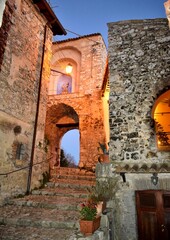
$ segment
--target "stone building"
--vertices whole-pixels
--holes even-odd
[[[97,33],[89,35],[57,42],[53,42],[53,49],[51,67],[51,73],[49,85],[49,94],[47,110],[46,129],[46,133],[49,143],[49,153],[51,157],[51,168],[60,166],[60,156],[61,142],[62,138],[69,130],[78,129],[80,137],[80,146],[79,167],[84,168],[95,168],[95,164],[97,163],[100,151],[98,150],[99,142],[103,144],[107,144],[109,137],[108,101],[109,97],[109,91],[107,83],[108,70],[107,65],[107,51],[101,35]],[[66,68],[68,65],[72,65],[72,71],[70,74],[66,74]]]
[[[170,122],[169,118],[170,110],[170,33],[167,19],[149,19],[147,20],[133,20],[117,22],[108,24],[109,42],[108,55],[109,53],[110,107],[110,159],[114,176],[120,176],[117,185],[117,189],[113,202],[113,231],[115,240],[155,239],[170,239],[170,165],[169,161],[170,157]]]
[[[0,98],[0,197],[3,199],[11,195],[23,193],[29,190],[32,174],[32,187],[39,186],[44,172],[48,171],[49,167],[46,161],[46,156],[44,142],[44,135],[47,95],[47,86],[50,73],[51,48],[53,35],[61,35],[66,33],[59,21],[45,0],[38,1],[22,0],[2,0],[0,4],[0,81],[1,85]],[[16,171],[22,168],[22,171]],[[38,164],[32,167],[33,164]]]

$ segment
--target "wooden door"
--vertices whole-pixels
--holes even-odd
[[[145,191],[136,191],[136,205],[137,209],[138,227],[138,239],[141,240],[170,240],[170,191],[162,191],[149,190]]]

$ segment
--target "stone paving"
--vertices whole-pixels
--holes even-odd
[[[82,171],[78,176],[73,179],[73,175],[75,176],[75,171],[73,174],[67,173],[65,173],[63,168],[63,173],[58,176],[53,175],[53,179],[42,189],[32,191],[32,195],[11,199],[8,200],[7,205],[0,208],[0,240],[63,240],[67,239],[68,240],[85,239],[79,231],[79,214],[77,206],[87,198],[89,192],[88,189],[95,184],[95,180],[94,175],[90,174],[85,176]],[[94,237],[90,239],[100,239]]]
[[[51,228],[50,229],[44,228],[31,227],[11,226],[7,226],[1,225],[0,228],[0,239],[3,240],[68,240],[72,234],[73,232],[73,230],[63,229],[57,230],[59,229]]]

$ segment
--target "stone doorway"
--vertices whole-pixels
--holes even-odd
[[[64,160],[63,165],[65,165],[69,167],[76,167],[79,165],[80,155],[80,134],[78,129],[72,129],[64,134],[61,140],[60,149],[63,151],[65,159]],[[60,167],[62,167],[61,157],[60,160]]]
[[[75,129],[79,129],[79,119],[78,115],[74,109],[66,104],[60,103],[61,104],[54,105],[48,109],[47,113],[46,124],[46,136],[49,142],[49,153],[51,157],[50,160],[50,168],[53,169],[55,165],[56,167],[60,167],[60,162],[61,144],[61,140],[65,133],[66,133],[71,130]]]
[[[151,190],[148,190],[144,191],[137,191],[136,194],[136,201],[138,220],[138,239],[141,240],[158,240],[162,239],[166,240],[170,239],[170,191],[165,191],[157,190],[159,191]]]

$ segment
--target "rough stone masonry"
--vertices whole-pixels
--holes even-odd
[[[43,48],[43,40],[45,32],[46,19],[40,13],[33,3],[27,0],[21,1],[10,0],[6,2],[5,8],[3,14],[3,19],[0,31],[0,82],[1,86],[0,101],[0,173],[4,174],[29,165],[32,148],[32,142],[36,111],[37,100],[39,84],[41,73],[40,74],[42,60]],[[46,109],[47,91],[47,80],[49,76],[49,66],[51,53],[52,37],[52,31],[47,27],[46,36],[46,51],[44,59],[44,68],[42,72],[42,82],[39,118],[37,133],[37,141],[35,145],[38,146],[38,142],[43,140],[44,136],[44,130]],[[3,199],[11,195],[23,194],[26,190],[28,172],[28,168],[22,171],[7,175],[0,175],[0,198]],[[48,163],[41,165],[37,165],[33,170],[33,177],[34,187],[39,185],[42,178],[42,173],[48,170]],[[43,150],[37,147],[35,151],[35,162],[43,161],[45,157]],[[17,150],[18,146],[22,148],[22,156],[18,156]]]
[[[124,170],[127,166],[136,166],[132,170],[136,173],[125,173],[126,183],[120,178],[118,189],[113,202],[114,212],[113,217],[114,239],[132,240],[137,240],[137,221],[135,203],[135,190],[158,189],[165,189],[169,191],[170,187],[168,183],[170,179],[169,173],[163,174],[159,174],[159,183],[156,187],[152,185],[150,180],[151,175],[149,166],[153,164],[169,164],[170,152],[162,152],[157,149],[154,125],[154,122],[151,116],[151,111],[155,101],[161,94],[169,89],[170,83],[170,32],[168,27],[168,23],[166,19],[150,19],[146,20],[138,20],[124,21],[108,24],[109,30],[109,49],[110,93],[110,158],[115,169],[124,166]],[[140,169],[144,163],[148,171],[141,174],[135,169]]]

